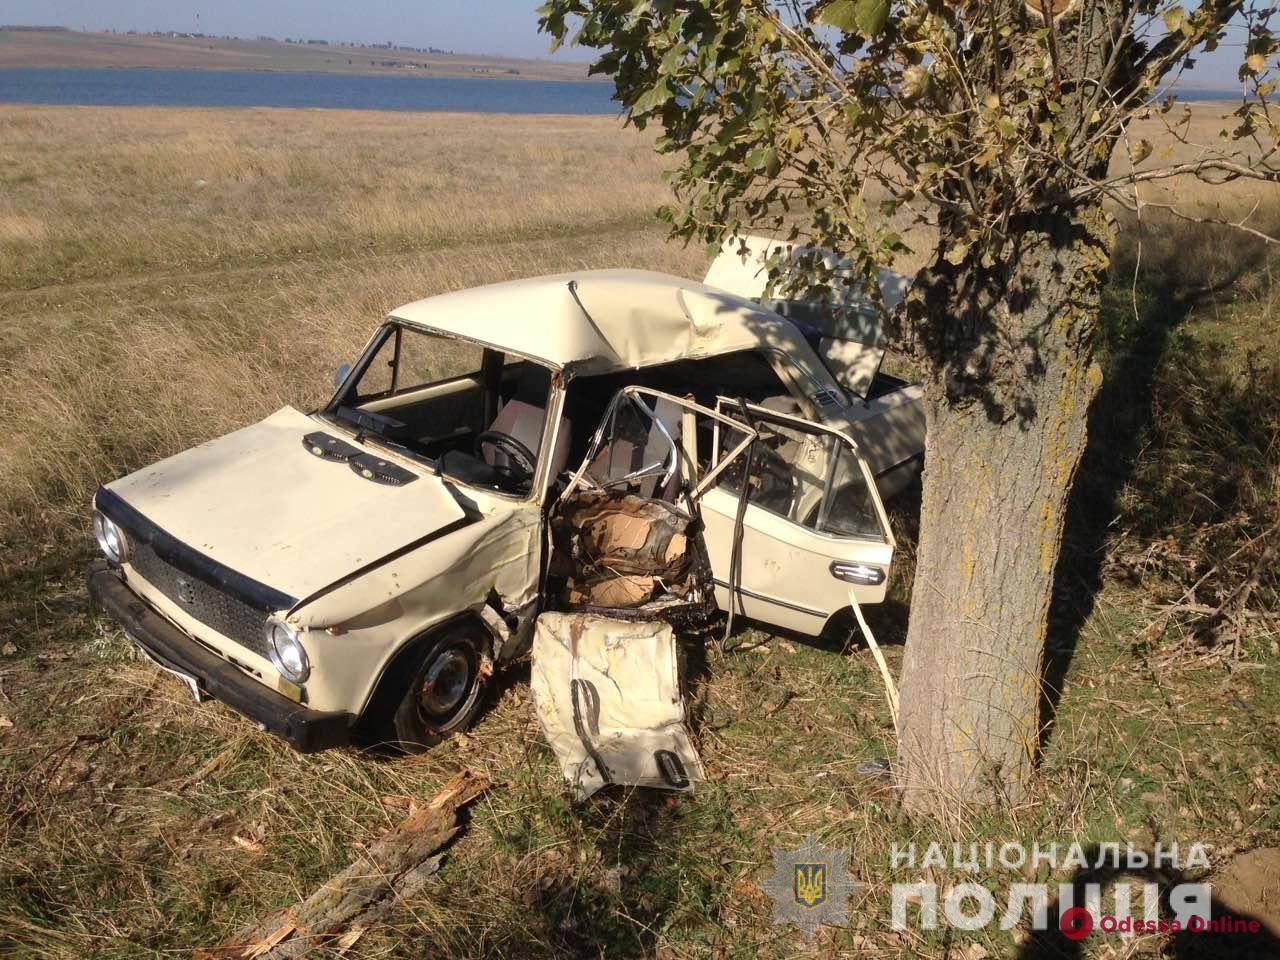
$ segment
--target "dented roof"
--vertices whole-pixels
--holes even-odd
[[[410,303],[391,312],[392,317],[422,327],[471,339],[561,368],[572,366],[599,373],[772,346],[790,352],[805,343],[799,332],[789,321],[753,302],[702,283],[660,273],[637,270],[593,270],[531,278],[462,290]]]

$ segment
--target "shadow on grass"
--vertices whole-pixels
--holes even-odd
[[[1219,899],[1209,896],[1209,920],[1198,929],[1192,928],[1201,921],[1193,920],[1196,891],[1180,886],[1184,884],[1199,886],[1207,881],[1189,878],[1176,868],[1116,866],[1112,863],[1079,869],[1065,886],[1070,896],[1049,904],[1047,917],[1049,929],[1033,931],[1018,951],[1015,960],[1079,960],[1094,955],[1097,942],[1109,942],[1117,948],[1124,943],[1119,932],[1102,928],[1102,916],[1108,913],[1103,893],[1114,895],[1114,887],[1128,885],[1129,899],[1128,913],[1134,921],[1171,923],[1177,919],[1182,927],[1172,931],[1161,955],[1179,960],[1275,960],[1280,957],[1280,942],[1257,917],[1229,910]],[[1145,914],[1144,887],[1150,885],[1156,889],[1157,916]],[[1099,847],[1093,845],[1085,850],[1088,863],[1099,863]],[[1063,916],[1076,907],[1088,910],[1088,918]],[[1089,907],[1090,892],[1098,899]]]
[[[655,956],[663,933],[684,922],[705,923],[716,908],[717,891],[712,877],[703,877],[685,867],[690,858],[681,852],[688,839],[685,818],[696,816],[685,797],[653,790],[609,788],[585,802],[557,804],[562,844],[543,849],[539,865],[531,871],[520,895],[524,908],[487,931],[485,956],[544,956],[562,958],[638,958]]]
[[[1220,392],[1209,401],[1239,421],[1241,432],[1260,431],[1254,396],[1223,369],[1223,357],[1177,333],[1195,308],[1214,302],[1265,262],[1266,246],[1233,230],[1164,219],[1127,230],[1122,235],[1142,238],[1140,265],[1136,243],[1118,250],[1096,337],[1095,353],[1105,372],[1104,384],[1090,411],[1087,446],[1068,506],[1063,546],[1056,570],[1042,688],[1042,748],[1051,734],[1054,714],[1081,629],[1089,617],[1101,585],[1111,524],[1125,513],[1121,496],[1127,485],[1136,485],[1145,531],[1158,539],[1181,518],[1180,504],[1168,497],[1157,475],[1135,476],[1135,467],[1157,415],[1158,377],[1175,378],[1165,389],[1203,391],[1209,381]],[[1156,463],[1156,473],[1176,471],[1176,463]]]

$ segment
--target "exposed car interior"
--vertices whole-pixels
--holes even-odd
[[[435,464],[443,474],[463,482],[519,495],[528,494],[535,471],[544,430],[552,374],[547,367],[482,346],[391,322],[385,326],[361,365],[352,372],[326,413],[357,428],[363,434]],[[567,463],[571,430],[561,430],[551,466],[558,473]]]
[[[490,348],[390,322],[326,412],[372,438],[434,463],[444,475],[465,483],[519,495],[528,494],[541,452],[551,380],[549,368]],[[714,408],[725,398],[741,399],[758,410],[748,417],[761,434],[753,449],[747,488],[748,501],[801,525],[840,536],[881,536],[879,521],[853,450],[822,430],[806,430],[794,421],[769,417],[760,411],[803,417],[814,415],[782,378],[790,373],[781,360],[752,350],[715,357],[678,361],[640,370],[571,379],[550,470],[557,483],[586,456],[590,442],[619,389],[638,384]],[[696,452],[698,472],[707,472],[719,456],[716,433],[708,420],[686,421],[676,405],[659,400],[651,417],[626,404],[618,409],[587,473],[599,484],[625,482],[643,497],[673,500],[680,481],[670,470],[672,447]],[[736,495],[742,491],[744,460],[727,469],[718,482]],[[684,430],[695,430],[697,443],[685,442]],[[741,411],[731,406],[722,412],[741,419]]]
[[[681,361],[636,371],[573,380],[569,383],[565,408],[569,420],[586,426],[575,433],[569,452],[569,463],[576,466],[589,452],[588,444],[617,390],[636,383],[719,410],[739,422],[748,422],[760,435],[753,447],[746,493],[749,502],[793,522],[834,536],[883,539],[880,521],[854,449],[821,428],[810,428],[774,413],[802,418],[812,415],[788,388],[774,364],[760,352],[748,351],[711,358]],[[605,428],[605,436],[587,471],[598,484],[617,484],[631,477],[630,490],[645,497],[673,500],[679,481],[660,468],[673,444],[696,449],[698,473],[705,474],[734,442],[705,418],[682,418],[678,405],[659,398],[652,406],[652,416],[637,412],[633,405],[621,405]],[[740,457],[719,478],[718,485],[739,496],[748,462]],[[691,427],[696,431],[696,445],[686,444],[684,432]],[[752,408],[745,413],[733,402],[740,399]]]

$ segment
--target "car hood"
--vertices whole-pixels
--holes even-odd
[[[242,575],[299,600],[449,527],[463,524],[467,515],[446,483],[432,473],[400,469],[401,486],[370,479],[344,460],[319,457],[303,439],[322,434],[343,441],[342,434],[292,408],[284,408],[262,421],[179,454],[109,484],[105,489],[183,545]]]

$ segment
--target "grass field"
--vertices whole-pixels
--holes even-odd
[[[854,956],[908,958],[1196,956],[1212,943],[1154,935],[1073,943],[1026,931],[890,930],[888,884],[925,878],[991,884],[1002,907],[1010,886],[1031,878],[1002,868],[973,875],[890,867],[891,845],[915,842],[1211,843],[1215,872],[1240,851],[1280,846],[1280,699],[1276,621],[1260,618],[1235,657],[1198,644],[1181,620],[1152,635],[1153,605],[1176,600],[1201,556],[1227,556],[1280,503],[1280,361],[1274,255],[1228,231],[1147,219],[1137,282],[1133,239],[1122,247],[1100,344],[1109,374],[1070,536],[1057,636],[1066,682],[1033,800],[1015,809],[972,812],[948,827],[906,821],[885,783],[858,773],[857,763],[890,754],[894,736],[874,666],[861,648],[820,648],[744,630],[734,653],[710,649],[694,694],[696,729],[711,780],[693,796],[611,795],[573,806],[538,735],[523,667],[505,672],[476,728],[422,758],[395,760],[343,751],[302,758],[218,705],[193,706],[182,688],[136,658],[115,625],[88,609],[80,576],[91,551],[86,512],[95,485],[289,404],[306,409],[329,392],[334,366],[353,357],[384,312],[407,300],[488,281],[578,267],[635,266],[699,277],[705,254],[666,243],[652,212],[666,197],[648,139],[609,120],[322,112],[0,107],[0,667],[0,952],[25,957],[183,956],[217,944],[251,919],[306,894],[462,767],[487,772],[497,785],[477,806],[439,876],[345,954],[354,957],[731,957]],[[760,883],[771,870],[771,847],[795,847],[805,832],[852,850],[850,868],[867,885],[852,899],[849,923],[812,939],[773,923]],[[871,621],[896,667],[903,633],[913,531],[909,505],[894,516],[903,549],[890,601]],[[1248,209],[1248,196],[1228,195],[1225,210]],[[1280,221],[1274,196],[1256,214]]]
[[[113,34],[70,31],[0,30],[0,67],[109,67],[132,68],[261,70],[459,77],[502,77],[510,79],[588,80],[585,63],[467,54],[422,53],[400,49],[376,49],[339,45],[319,45],[271,40]]]

